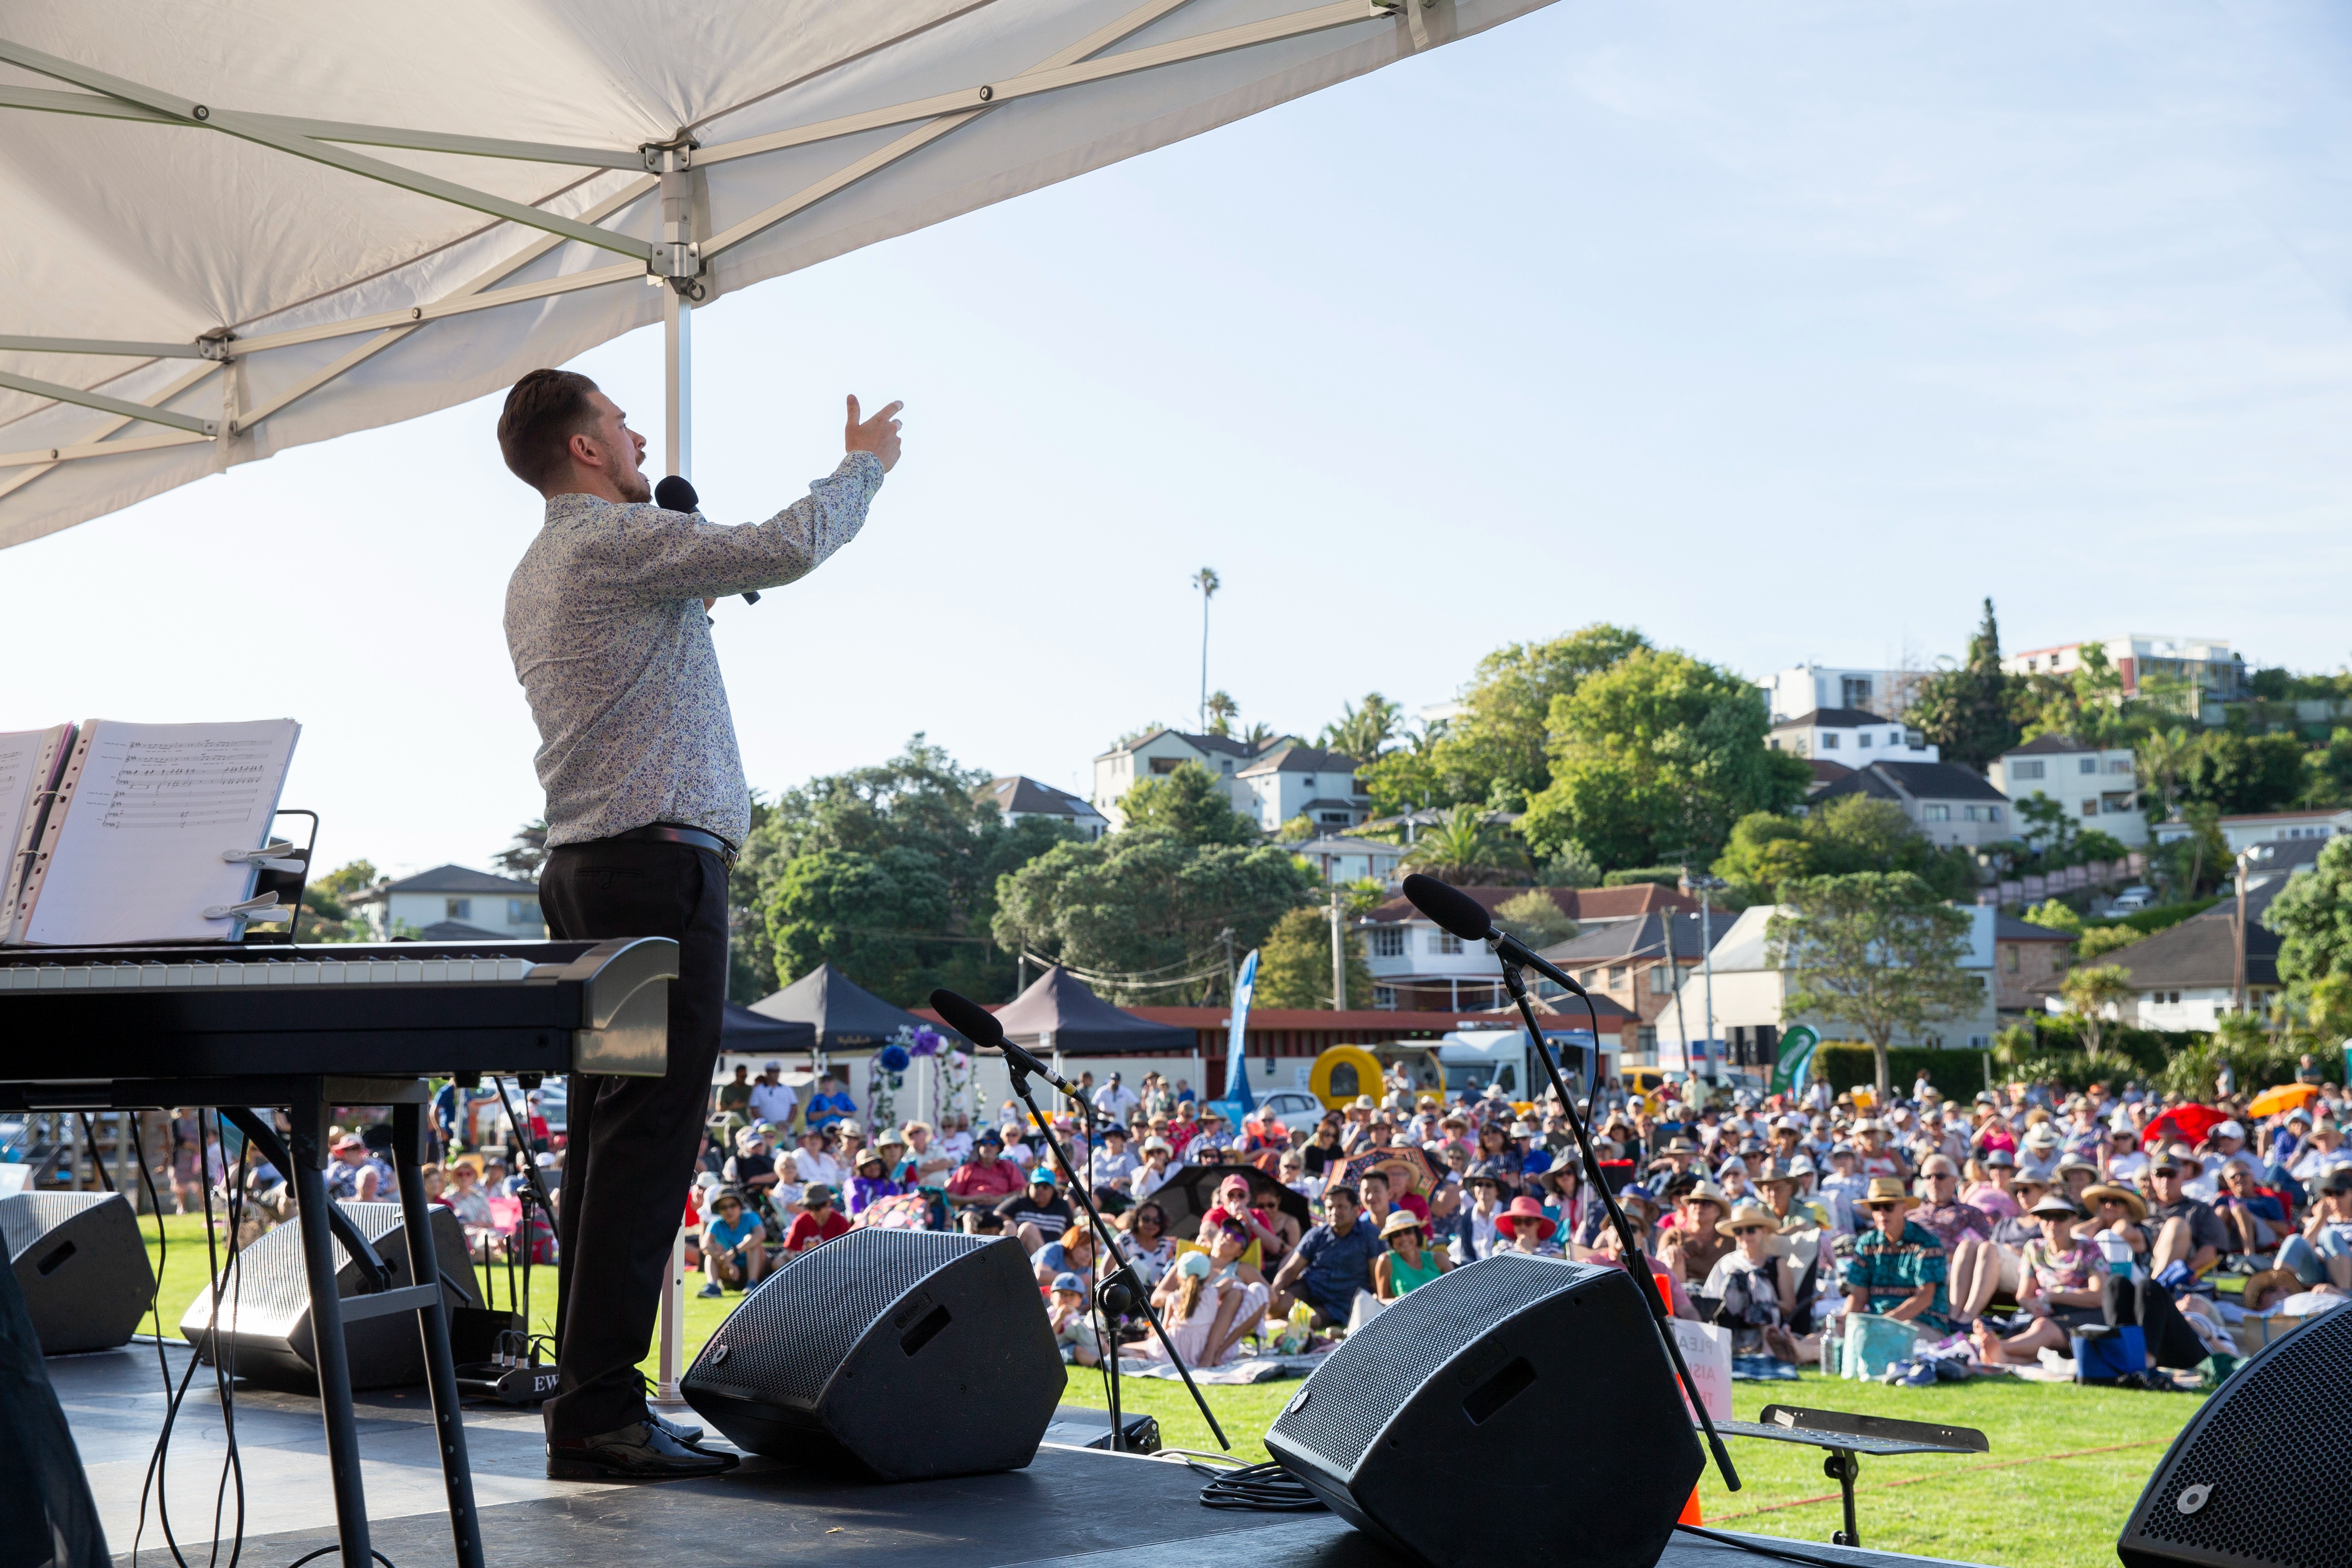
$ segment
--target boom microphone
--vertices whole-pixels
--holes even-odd
[[[1418,873],[1406,876],[1402,889],[1415,908],[1444,929],[1465,941],[1488,944],[1502,961],[1529,968],[1580,997],[1587,996],[1586,990],[1564,971],[1537,954],[1514,937],[1496,927],[1486,908],[1452,886]]]
[[[1001,1022],[985,1008],[951,990],[935,989],[930,994],[931,1006],[950,1026],[978,1047],[996,1048],[1016,1068],[1039,1078],[1067,1097],[1085,1103],[1076,1086],[1057,1075],[1029,1050],[1005,1037]]]
[[[681,476],[673,475],[663,478],[656,485],[654,491],[655,504],[666,510],[692,514],[698,510],[698,496],[689,480]],[[748,591],[741,595],[747,604],[757,605],[761,596],[757,591]]]

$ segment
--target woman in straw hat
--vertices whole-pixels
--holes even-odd
[[[1861,1203],[1872,1225],[1859,1233],[1843,1275],[1847,1310],[1912,1322],[1939,1336],[1951,1331],[1950,1309],[1946,1291],[1948,1256],[1934,1234],[1908,1219],[1916,1203],[1899,1178],[1882,1177],[1872,1179]]]
[[[1717,1184],[1702,1180],[1684,1193],[1677,1203],[1675,1216],[1657,1248],[1660,1260],[1690,1289],[1698,1292],[1717,1262],[1734,1248],[1734,1243],[1717,1228],[1732,1208],[1731,1201]]]
[[[2148,1212],[2147,1200],[2130,1187],[2102,1182],[2086,1188],[2080,1197],[2090,1216],[2077,1226],[2076,1234],[2084,1240],[2095,1244],[2102,1233],[2113,1233],[2125,1239],[2135,1259],[2144,1259],[2152,1243],[2146,1223]]]
[[[1391,1211],[1380,1232],[1389,1249],[1373,1259],[1373,1273],[1378,1296],[1383,1301],[1391,1301],[1423,1285],[1428,1284],[1450,1269],[1450,1260],[1443,1250],[1425,1247],[1426,1234],[1423,1222],[1411,1211],[1400,1208]]]
[[[1734,1354],[1766,1354],[1793,1363],[1804,1359],[1802,1348],[1788,1330],[1796,1310],[1796,1285],[1780,1236],[1780,1219],[1761,1205],[1742,1204],[1717,1226],[1736,1246],[1712,1267],[1700,1293],[1718,1301],[1714,1321],[1734,1331]],[[1811,1344],[1811,1359],[1819,1360],[1819,1342]]]

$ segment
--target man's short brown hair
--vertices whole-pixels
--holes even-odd
[[[572,436],[593,429],[596,414],[587,399],[600,389],[591,378],[578,373],[543,368],[526,373],[510,389],[496,430],[504,461],[516,477],[543,494],[567,476],[570,460],[567,446]]]

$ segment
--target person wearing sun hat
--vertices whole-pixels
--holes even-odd
[[[1716,1322],[1733,1331],[1735,1355],[1768,1354],[1791,1363],[1802,1359],[1799,1344],[1788,1331],[1797,1308],[1797,1282],[1780,1233],[1780,1216],[1765,1205],[1739,1204],[1717,1226],[1718,1232],[1734,1242],[1734,1249],[1717,1260],[1698,1289],[1701,1295],[1717,1301]],[[1815,1341],[1812,1358],[1818,1359],[1818,1344]]]
[[[1540,1201],[1523,1194],[1497,1214],[1496,1221],[1498,1243],[1507,1235],[1507,1248],[1524,1253],[1546,1256],[1561,1256],[1561,1249],[1553,1240],[1558,1224],[1544,1213]]]
[[[1842,1276],[1848,1312],[1882,1316],[1910,1322],[1939,1337],[1952,1329],[1947,1289],[1948,1254],[1933,1232],[1911,1221],[1908,1215],[1918,1205],[1899,1178],[1873,1178],[1861,1202],[1872,1226],[1859,1233]]]
[[[1374,1291],[1382,1301],[1391,1301],[1421,1286],[1432,1282],[1450,1269],[1450,1260],[1443,1249],[1426,1247],[1427,1232],[1423,1222],[1410,1211],[1401,1208],[1391,1211],[1381,1228],[1381,1237],[1389,1248],[1373,1258]]]
[[[1717,1228],[1734,1205],[1728,1195],[1713,1182],[1701,1180],[1678,1195],[1673,1219],[1659,1240],[1656,1252],[1668,1269],[1691,1290],[1699,1290],[1717,1261],[1736,1245]]]
[[[2042,1236],[2026,1246],[2018,1295],[2021,1309],[2034,1320],[2024,1331],[2004,1339],[1981,1321],[1975,1328],[1975,1344],[1980,1359],[1992,1365],[2033,1362],[2041,1349],[2063,1347],[2070,1334],[2089,1324],[2105,1324],[2105,1266],[2098,1249],[2084,1241],[2074,1228],[2088,1216],[2071,1196],[2053,1189],[2031,1211],[2042,1226]]]

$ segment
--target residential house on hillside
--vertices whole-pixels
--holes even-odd
[[[1774,906],[1756,905],[1741,912],[1719,937],[1712,953],[1712,986],[1716,1037],[1724,1041],[1733,1062],[1766,1063],[1776,1059],[1780,1035],[1801,1024],[1813,1028],[1822,1040],[1863,1038],[1853,1026],[1788,1011],[1784,1003],[1794,988],[1794,972],[1769,961],[1765,931]],[[1967,908],[1972,922],[1959,967],[1979,976],[1979,1001],[1960,1016],[1929,1024],[1916,1034],[1898,1033],[1892,1046],[1988,1049],[1998,1024],[1995,981],[1997,911],[1990,907]],[[1685,1040],[1704,1037],[1706,1000],[1696,969],[1685,973],[1681,1010],[1664,1009],[1656,1019],[1658,1066],[1677,1070],[1685,1065]]]
[[[1767,736],[1768,747],[1810,759],[1822,759],[1857,769],[1874,761],[1932,763],[1940,761],[1938,748],[1926,741],[1918,730],[1857,708],[1829,708],[1811,710],[1787,721],[1776,721]]]
[[[412,934],[444,942],[479,940],[543,940],[547,934],[535,883],[475,870],[452,864],[404,879],[382,882],[346,900],[347,906],[372,928],[375,941],[386,941],[397,934]]]
[[[2073,940],[2068,933],[2002,913],[1996,916],[1994,937],[1997,956],[1994,972],[1997,1010],[2006,1022],[2046,1011],[2047,998],[2056,994],[2068,965]]]
[[[2192,716],[2201,716],[2209,704],[2243,700],[2249,694],[2244,660],[2223,640],[2167,634],[2134,634],[2020,651],[2002,658],[2002,668],[2011,674],[2070,676],[2083,668],[2083,651],[2092,646],[2102,647],[2119,679],[2122,699],[2130,700],[2143,696],[2143,685],[2159,681],[2185,683]]]
[[[2338,835],[2352,833],[2352,807],[2242,815],[2221,817],[2217,824],[2232,855],[2257,845],[2288,845],[2324,840]],[[2158,824],[2153,833],[2158,844],[2167,844],[2191,836],[2194,826],[2179,819]]]
[[[1496,961],[1482,945],[1463,941],[1426,919],[1407,900],[1400,897],[1382,903],[1357,922],[1365,939],[1369,966],[1374,978],[1376,1006],[1408,1010],[1490,1008],[1505,1004]],[[1621,888],[1542,889],[1564,914],[1586,929],[1667,911],[1696,911],[1697,900],[1679,890],[1645,883]],[[1491,910],[1530,889],[1524,887],[1497,888],[1472,887],[1460,889]]]
[[[1805,809],[1816,809],[1830,801],[1852,793],[1897,803],[1918,829],[1936,845],[1974,847],[2014,837],[2006,795],[1968,767],[1937,762],[1873,762],[1812,793]]]
[[[1235,811],[1255,819],[1256,800],[1247,785],[1236,779],[1239,770],[1265,752],[1288,742],[1278,739],[1256,747],[1229,736],[1214,734],[1188,734],[1163,727],[1121,743],[1094,759],[1093,807],[1115,828],[1124,826],[1117,803],[1141,778],[1166,775],[1186,762],[1198,762],[1224,782]]]
[[[1899,719],[1923,679],[1920,671],[1825,667],[1807,662],[1777,672],[1758,687],[1775,726],[1817,710],[1862,710],[1890,719]]]
[[[1265,831],[1272,832],[1295,817],[1305,816],[1320,832],[1334,832],[1355,826],[1370,816],[1370,799],[1356,778],[1357,762],[1342,754],[1286,741],[1236,771],[1236,781],[1249,789],[1253,805],[1245,810]]]
[[[1108,820],[1082,798],[1023,774],[996,778],[973,789],[974,798],[995,804],[1008,823],[1032,817],[1041,817],[1068,824],[1088,840],[1098,838],[1108,829]]]
[[[2150,1028],[2210,1031],[2236,1005],[2237,964],[2236,898],[2225,895],[2222,901],[2200,914],[2101,958],[2100,962],[2128,969],[2137,997],[2135,1021]],[[2264,845],[2247,872],[2245,959],[2248,1010],[2264,1016],[2282,987],[2276,963],[2282,940],[2261,922],[2263,911],[2294,875],[2307,868],[2325,847],[2323,839]]]
[[[2082,826],[2101,831],[2133,847],[2142,847],[2149,842],[2148,828],[2137,801],[2135,754],[2128,747],[2097,748],[2061,735],[2045,735],[2011,749],[1993,761],[1990,781],[2015,805],[2042,794],[2058,804]]]
[[[1675,1005],[1679,976],[1700,964],[1705,948],[1700,915],[1662,910],[1596,925],[1570,940],[1542,950],[1542,956],[1569,972],[1593,997],[1612,1000],[1635,1016],[1636,1034],[1629,1050],[1636,1066],[1655,1058],[1657,1015]],[[1542,981],[1537,989],[1565,1014],[1574,1015],[1580,1005],[1550,982]],[[1731,919],[1724,915],[1715,922],[1719,930]]]

